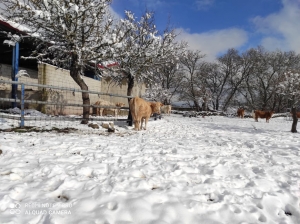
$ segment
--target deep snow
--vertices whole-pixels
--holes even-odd
[[[3,152],[0,156],[0,223],[18,224],[22,223],[91,224],[89,223],[122,224],[134,223],[139,224],[240,224],[253,223],[296,224],[300,223],[300,135],[290,133],[291,123],[284,118],[272,118],[268,124],[262,119],[257,122],[250,118],[244,119],[217,116],[190,118],[172,114],[155,121],[151,120],[148,125],[148,130],[137,132],[130,127],[116,127],[116,133],[107,133],[106,129],[92,129],[74,122],[63,122],[64,125],[78,129],[70,133],[42,132],[17,133],[11,132],[0,132],[0,148]],[[0,117],[0,129],[10,128],[10,121]]]

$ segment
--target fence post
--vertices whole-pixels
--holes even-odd
[[[21,85],[21,118],[20,127],[24,127],[24,113],[25,115],[24,108],[24,102],[25,90],[23,82]]]
[[[12,73],[11,75],[12,81],[18,81],[18,77],[16,77],[17,72],[18,74],[19,64],[19,43],[17,42],[13,48],[12,68]],[[12,84],[12,90],[11,95],[12,99],[15,99],[15,102],[12,102],[12,106],[14,109],[17,105],[16,101],[17,97],[17,89],[18,85],[16,84]]]

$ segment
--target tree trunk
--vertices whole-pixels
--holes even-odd
[[[218,111],[219,109],[219,101],[220,100],[216,99],[216,105],[215,110]]]
[[[205,101],[202,103],[202,110],[204,111],[208,111],[208,106],[207,99],[205,96],[203,100]]]
[[[296,130],[298,118],[297,117],[296,111],[296,107],[292,107],[292,114],[293,120],[291,132],[293,133],[297,133],[297,128]]]
[[[82,90],[88,90],[88,87],[80,75],[80,68],[78,64],[78,55],[75,53],[73,53],[72,56],[70,70],[70,75],[73,79],[79,86],[81,89]],[[89,93],[85,92],[82,92],[82,96],[83,104],[86,106],[83,106],[83,120],[82,118],[81,124],[87,124],[89,120],[90,110],[90,102]]]
[[[192,101],[194,102],[194,105],[197,112],[200,111],[200,106],[197,100]]]
[[[238,88],[236,87],[234,87],[227,99],[224,104],[223,110],[226,110],[229,105],[231,101],[231,100],[235,94]]]
[[[127,96],[132,96],[132,93],[134,85],[134,77],[130,74],[132,73],[126,73],[127,77],[128,84],[127,91]],[[128,120],[128,126],[132,126],[133,125],[133,121],[130,109],[129,107]],[[132,98],[128,98],[128,105],[130,105],[129,103],[131,99]]]

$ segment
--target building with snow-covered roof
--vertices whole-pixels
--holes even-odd
[[[81,89],[70,76],[69,70],[62,69],[52,65],[39,63],[35,60],[31,59],[26,60],[22,58],[30,55],[35,48],[34,39],[36,38],[26,35],[27,28],[6,20],[0,16],[0,80],[11,81],[12,78],[13,45],[6,41],[8,39],[6,33],[8,32],[13,35],[15,34],[25,36],[19,44],[18,70],[27,70],[28,76],[22,76],[18,78],[18,82],[48,85],[77,89]],[[92,71],[86,71],[83,78],[91,91],[105,93],[113,95],[127,95],[127,83],[124,81],[121,85],[117,85],[109,78],[104,78],[102,79]],[[81,94],[67,94],[61,92],[52,99],[49,93],[47,100],[60,100],[59,103],[73,103],[82,104],[82,98]],[[10,84],[0,83],[0,109],[8,108],[12,105],[8,102],[1,101],[1,98],[11,98],[12,85]],[[39,93],[40,89],[35,86],[26,86],[25,84],[26,99],[31,100],[46,100],[40,97],[44,94]],[[120,102],[125,103],[128,107],[128,102],[127,98],[119,98],[103,95],[91,94],[90,96],[91,104],[93,104],[101,98],[102,99],[113,102]],[[67,107],[60,111],[53,112],[53,107],[48,106],[49,110],[44,110],[45,113],[64,114],[74,114],[74,111]],[[133,93],[134,96],[141,96],[145,91],[145,85],[135,85]],[[118,65],[114,62],[105,62],[102,64],[98,64],[100,69]],[[27,104],[26,107],[30,109],[39,109],[34,105]],[[20,86],[17,87],[17,98],[20,99]],[[78,109],[78,113],[80,114],[83,112]]]

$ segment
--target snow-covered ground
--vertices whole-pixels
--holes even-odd
[[[53,223],[58,224],[90,224],[94,223],[111,224],[235,224],[257,223],[300,224],[300,135],[290,133],[291,122],[281,118],[272,118],[268,124],[261,118],[258,123],[251,119],[239,119],[235,117],[187,117],[172,114],[159,120],[149,122],[148,130],[137,132],[130,127],[116,127],[116,133],[109,133],[104,129],[92,129],[77,122],[62,123],[80,130],[68,133],[46,132],[32,132],[26,133],[0,132],[0,193],[0,223],[25,224]],[[0,129],[10,128],[10,121],[0,117]]]

